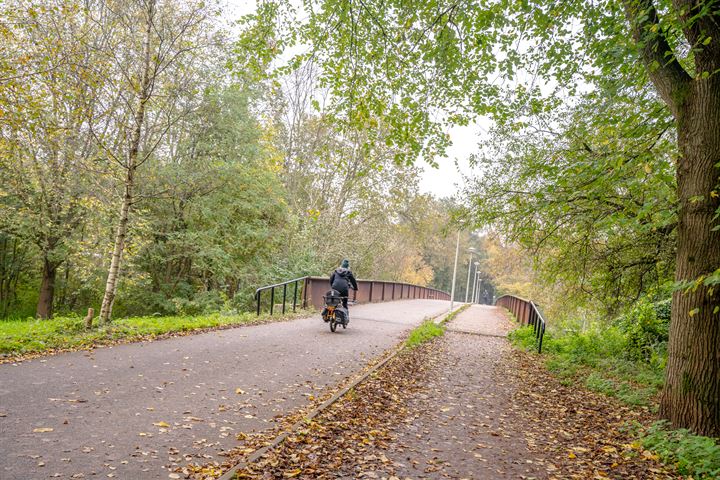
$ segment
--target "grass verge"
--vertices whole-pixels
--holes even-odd
[[[664,362],[646,362],[628,359],[625,354],[627,341],[621,332],[611,326],[603,329],[571,330],[563,332],[546,332],[544,342],[545,366],[558,377],[563,385],[581,385],[588,389],[616,398],[626,404],[640,407],[653,412],[657,411],[657,397],[663,385]],[[677,473],[697,479],[720,479],[720,445],[716,439],[694,435],[686,430],[672,430],[666,422],[660,421],[647,426],[638,426],[636,433],[639,445],[656,456],[664,464],[674,467]],[[515,329],[509,336],[515,346],[534,352],[535,342],[532,326]]]
[[[656,410],[656,398],[663,385],[664,364],[651,364],[624,358],[625,340],[621,333],[612,328],[581,331],[570,331],[559,334],[551,331],[546,331],[543,342],[543,353],[548,369],[558,376],[564,385],[581,384],[587,388],[617,398],[627,404],[644,407],[652,410]],[[516,346],[531,351],[536,347],[535,338],[531,326],[525,326],[512,331],[509,337]]]
[[[435,338],[444,334],[444,327],[435,323],[433,320],[427,320],[413,330],[411,332],[405,342],[405,348],[412,349]]]
[[[467,309],[472,305],[470,304],[465,304],[449,313],[440,323],[443,325],[448,323],[451,321],[458,315]]]
[[[253,313],[226,315],[218,313],[196,316],[134,317],[114,320],[110,325],[85,329],[82,317],[62,317],[49,320],[22,320],[0,321],[0,354],[7,358],[20,357],[47,352],[86,349],[96,346],[143,340],[172,335],[182,335],[194,332],[291,319],[309,315],[310,311],[299,311],[295,313],[272,317],[268,315],[257,316]]]
[[[646,449],[654,452],[663,463],[674,466],[679,474],[698,479],[720,479],[720,444],[712,438],[694,435],[686,429],[672,430],[667,422],[660,421],[654,423],[641,433],[640,443]]]

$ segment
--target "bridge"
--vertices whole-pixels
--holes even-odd
[[[317,314],[305,318],[203,333],[156,341],[126,344],[32,359],[20,363],[0,365],[0,417],[2,453],[0,477],[6,480],[49,477],[84,478],[92,476],[143,479],[165,479],[188,461],[203,463],[222,460],[223,453],[237,446],[237,434],[267,431],[283,418],[357,375],[366,365],[397,345],[408,332],[426,319],[446,314],[450,304],[447,292],[401,283],[363,280],[360,284],[359,303],[351,308],[351,325],[340,333],[332,334]],[[285,310],[290,298],[306,307],[318,307],[317,295],[327,289],[327,278],[305,277],[269,287],[269,307]],[[458,331],[468,331],[497,317],[497,307],[475,307],[463,315]]]

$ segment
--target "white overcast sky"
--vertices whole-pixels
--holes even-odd
[[[424,163],[419,165],[422,170],[419,187],[422,193],[429,193],[437,197],[448,197],[453,196],[462,188],[463,176],[468,176],[471,172],[468,163],[469,156],[477,151],[477,145],[482,140],[484,129],[478,124],[463,127],[459,126],[449,130],[452,145],[447,151],[447,157],[437,159],[438,168],[434,168]],[[226,21],[233,22],[242,15],[253,12],[256,7],[256,0],[220,0],[223,4],[224,17]]]

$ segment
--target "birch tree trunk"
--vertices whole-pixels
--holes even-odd
[[[134,122],[134,127],[128,143],[124,192],[115,238],[115,242],[100,313],[100,321],[108,324],[111,320],[112,309],[117,289],[120,268],[127,234],[129,215],[132,205],[134,196],[135,176],[138,164],[138,156],[145,118],[145,109],[152,92],[151,57],[151,48],[150,43],[153,19],[155,11],[155,0],[150,0],[147,4],[145,29],[144,33],[142,51],[142,67],[140,72],[139,87]]]

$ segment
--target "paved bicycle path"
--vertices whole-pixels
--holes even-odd
[[[308,403],[308,397],[363,368],[368,360],[397,343],[401,335],[426,318],[446,311],[450,302],[434,300],[406,300],[352,307],[349,329],[332,334],[318,316],[286,322],[238,328],[152,342],[144,342],[57,355],[0,367],[0,419],[0,480],[107,477],[125,479],[169,478],[167,466],[195,460],[203,464],[236,444],[235,433],[270,428],[274,417],[286,414]]]
[[[439,340],[424,392],[409,400],[408,411],[416,412],[413,419],[400,425],[396,432],[396,438],[384,452],[394,465],[393,474],[400,478],[427,479],[457,478],[490,480],[498,479],[547,478],[545,460],[532,455],[527,446],[527,432],[532,432],[532,426],[515,414],[512,407],[517,388],[508,375],[508,357],[512,348],[504,337],[515,326],[497,306],[473,305],[450,322],[445,336]]]

